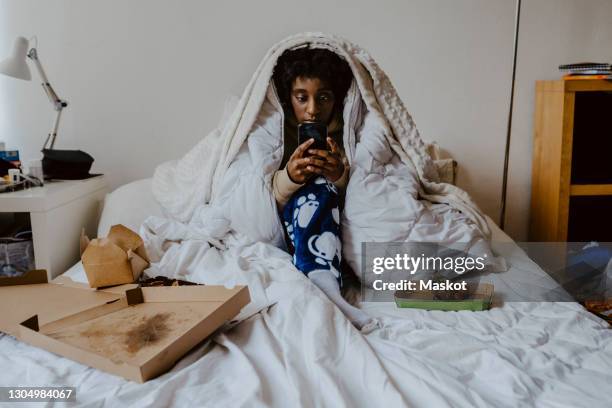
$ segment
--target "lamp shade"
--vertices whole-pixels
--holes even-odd
[[[27,81],[31,80],[31,75],[30,70],[27,64],[26,58],[28,50],[28,40],[23,37],[17,37],[14,42],[11,55],[6,59],[0,62],[0,73],[9,76]]]

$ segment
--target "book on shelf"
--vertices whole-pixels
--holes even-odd
[[[581,63],[576,63],[559,65],[559,70],[564,71],[572,72],[593,71],[612,71],[612,64],[608,63],[594,62],[579,62]]]
[[[559,70],[564,73],[563,78],[565,80],[612,80],[612,64],[608,63],[588,62],[559,65]]]

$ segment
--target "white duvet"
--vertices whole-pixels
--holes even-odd
[[[384,327],[365,336],[356,330],[313,285],[296,273],[285,282],[278,282],[271,292],[282,293],[289,287],[301,290],[278,296],[278,302],[193,350],[169,372],[144,384],[136,384],[27,345],[0,333],[0,384],[4,386],[77,386],[77,405],[91,407],[144,406],[262,406],[386,407],[390,406],[441,407],[610,407],[612,403],[609,387],[612,382],[612,330],[576,303],[508,303],[485,312],[429,312],[396,308],[390,303],[370,303],[362,306],[366,311],[382,319]],[[512,265],[508,271],[494,275],[496,288],[510,291],[521,276],[543,278],[544,274],[516,245],[493,245]],[[256,245],[243,250],[244,257],[276,256],[267,246]],[[510,240],[493,225],[493,242]],[[75,279],[85,280],[82,270],[78,267],[68,273]]]

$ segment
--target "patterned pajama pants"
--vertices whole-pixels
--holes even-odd
[[[311,180],[294,193],[283,210],[282,217],[289,241],[289,247],[293,255],[293,261],[296,267],[306,275],[315,270],[329,270],[336,278],[342,287],[342,281],[340,272],[341,252],[341,243],[339,231],[340,212],[339,207],[339,196],[336,187],[320,175],[319,177]]]

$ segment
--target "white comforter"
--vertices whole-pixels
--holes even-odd
[[[374,303],[364,305],[365,310],[383,320],[384,328],[364,336],[352,327],[323,295],[300,274],[296,273],[275,284],[275,293],[283,293],[288,288],[298,289],[279,296],[277,303],[192,351],[169,372],[144,384],[136,384],[27,345],[7,335],[0,335],[0,384],[4,386],[77,386],[77,405],[86,406],[304,406],[357,407],[394,406],[513,407],[517,406],[564,407],[610,407],[612,402],[609,386],[612,382],[612,332],[605,323],[574,303],[509,303],[486,312],[430,312],[395,308],[394,304]],[[521,281],[521,275],[542,277],[544,273],[517,247],[505,244],[498,248],[513,266],[506,272],[494,275],[496,287],[513,289],[502,283]],[[256,245],[243,250],[244,259],[276,254],[266,252],[272,247]],[[76,279],[85,280],[82,270],[76,268],[69,274]],[[494,241],[508,240],[501,231],[494,229]]]

